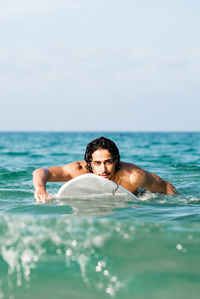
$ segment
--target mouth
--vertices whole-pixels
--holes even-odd
[[[105,173],[103,174],[98,175],[105,178],[107,178],[109,177],[109,174]]]

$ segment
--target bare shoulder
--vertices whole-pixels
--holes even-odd
[[[76,162],[72,162],[64,166],[63,165],[63,170],[65,173],[70,175],[70,178],[73,178],[80,175],[88,173],[88,170],[86,168],[86,162],[84,161],[74,161]]]
[[[131,176],[143,176],[147,173],[144,169],[139,167],[134,164],[131,163],[121,162],[121,166],[120,170],[121,174],[125,174]]]
[[[125,184],[134,184],[132,183],[140,180],[145,176],[146,172],[145,170],[139,167],[134,164],[125,162],[120,162],[121,165],[120,170],[117,171],[116,176],[116,181],[120,184],[124,185]]]
[[[128,174],[129,178],[131,183],[137,184],[141,187],[146,187],[147,183],[151,183],[151,182],[156,180],[161,182],[162,181],[163,181],[160,177],[155,174],[148,171],[131,163],[122,163],[125,165],[122,165],[122,171],[124,168],[124,172]]]
[[[175,188],[172,184],[167,181],[163,180],[162,178],[155,174],[151,172],[145,170],[131,163],[127,163],[121,162],[121,166],[120,170],[116,173],[116,182],[117,182],[127,189],[133,193],[139,188],[143,188],[150,191],[151,192],[156,192],[163,193],[174,194],[177,192]]]
[[[85,166],[86,166],[86,163],[83,161],[75,161],[77,162],[72,162],[63,166],[51,167],[47,169],[48,171],[48,178],[47,176],[48,181],[67,181],[75,177],[88,172]]]
[[[117,171],[115,179],[115,181],[131,192],[134,193],[136,189],[142,186],[143,185],[144,177],[146,176],[147,172],[143,169],[135,165],[135,164],[123,162],[119,162],[121,163],[121,167],[119,171]]]

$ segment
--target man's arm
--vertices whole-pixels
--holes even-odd
[[[34,196],[37,202],[43,202],[51,200],[51,196],[46,192],[46,182],[49,181],[67,181],[71,179],[72,178],[70,174],[74,163],[70,163],[70,164],[60,167],[56,167],[46,168],[48,169],[41,168],[34,170],[33,175],[33,183],[35,190]]]
[[[137,173],[131,176],[133,186],[134,185],[138,187],[136,188],[144,188],[144,189],[154,193],[177,194],[175,193],[178,193],[175,187],[169,182],[162,179],[162,178],[155,174],[144,170],[145,169],[140,169]]]
[[[46,186],[47,178],[49,174],[48,170],[43,168],[39,168],[39,169],[34,170],[33,175],[33,183],[35,190],[34,196],[37,202],[43,202],[51,200],[51,196],[46,193]]]
[[[155,192],[169,194],[173,194],[171,195],[178,193],[175,187],[168,181],[162,179],[162,178],[155,174],[154,173],[146,172],[146,174],[145,179],[146,179],[144,183],[150,192]]]

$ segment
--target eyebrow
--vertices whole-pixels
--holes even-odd
[[[109,158],[109,159],[103,161],[106,162],[112,160],[113,160],[113,158]],[[93,160],[93,162],[102,162],[99,160]]]

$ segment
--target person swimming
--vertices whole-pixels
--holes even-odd
[[[135,195],[139,188],[153,192],[172,194],[176,194],[177,192],[176,188],[169,182],[163,179],[157,175],[135,165],[134,164],[121,161],[119,151],[115,143],[111,140],[104,137],[100,137],[92,141],[87,145],[84,157],[84,161],[78,161],[72,162],[63,166],[59,166],[47,168],[48,169],[40,168],[33,171],[33,183],[35,190],[34,196],[37,202],[45,202],[51,200],[51,196],[46,191],[46,182],[50,181],[54,182],[59,181],[68,181],[78,176],[88,173],[94,173],[94,174],[110,180],[120,185]]]

